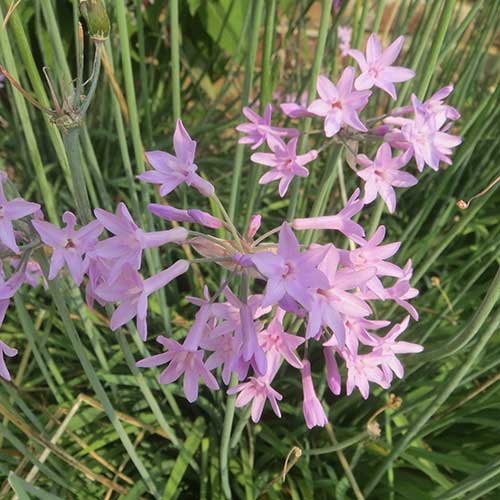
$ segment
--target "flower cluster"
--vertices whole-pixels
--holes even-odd
[[[44,245],[51,255],[47,280],[55,279],[63,273],[84,287],[88,306],[116,304],[109,323],[113,331],[135,318],[140,339],[147,341],[148,297],[187,271],[191,262],[182,258],[154,276],[143,277],[143,250],[172,244],[188,245],[202,257],[193,260],[222,267],[225,278],[217,290],[205,289],[203,297],[187,297],[198,312],[183,341],[159,335],[156,340],[165,350],[136,363],[141,368],[162,366],[159,384],[168,384],[182,378],[185,397],[191,402],[197,400],[200,380],[213,391],[226,384],[238,407],[250,404],[253,422],[260,420],[267,400],[276,415],[281,417],[278,372],[285,368],[299,370],[303,391],[303,412],[307,427],[324,426],[328,417],[317,396],[312,373],[326,368],[326,382],[333,395],[351,394],[356,387],[366,400],[372,384],[388,389],[394,377],[402,378],[404,371],[398,355],[422,351],[419,344],[399,340],[412,318],[418,321],[418,313],[409,301],[419,294],[411,285],[412,271],[411,259],[402,268],[391,261],[400,248],[400,242],[386,242],[386,228],[381,225],[369,236],[358,221],[364,207],[380,195],[391,214],[396,208],[395,188],[415,186],[417,178],[402,169],[414,158],[420,171],[425,164],[436,170],[441,162],[450,163],[451,150],[461,140],[448,132],[459,112],[443,102],[453,88],[445,87],[423,103],[412,95],[412,105],[364,122],[360,116],[377,86],[395,100],[395,83],[412,79],[414,71],[393,65],[403,46],[403,36],[383,50],[376,34],[369,37],[366,54],[346,48],[346,52],[358,62],[361,72],[357,76],[354,67],[346,67],[335,84],[324,74],[317,79],[318,98],[309,103],[282,103],[281,110],[292,118],[312,117],[324,120],[321,135],[327,138],[320,148],[297,152],[299,129],[273,126],[271,105],[267,106],[262,117],[247,107],[242,111],[249,122],[239,125],[240,141],[255,150],[266,144],[270,152],[252,152],[251,161],[270,168],[260,179],[261,185],[279,180],[278,194],[283,197],[295,176],[304,177],[309,173],[308,167],[327,146],[348,140],[382,140],[373,160],[364,154],[357,155],[356,175],[364,181],[363,194],[358,187],[337,214],[293,219],[259,235],[263,217],[255,213],[245,230],[240,232],[217,196],[213,185],[200,175],[195,161],[196,145],[179,119],[173,137],[174,154],[158,151],[146,153],[152,169],[138,176],[139,180],[159,186],[160,196],[166,197],[182,184],[193,188],[219,208],[223,218],[198,209],[181,209],[162,203],[147,206],[153,216],[175,223],[173,229],[147,232],[132,217],[124,203],[119,203],[115,213],[94,209],[95,219],[79,227],[74,213],[64,212],[62,229],[42,219],[37,205],[18,198],[8,201],[0,189],[0,241],[11,254],[11,276],[0,275],[0,324],[11,299],[23,282],[39,283],[40,265],[31,258],[31,249]],[[394,303],[406,312],[402,322],[374,318],[382,304]],[[301,231],[326,230],[328,243],[300,244]],[[16,351],[0,341],[0,376],[10,379],[3,356],[14,356]],[[31,246],[23,251],[17,243],[27,237]],[[202,227],[199,231],[190,230],[192,223]],[[344,382],[339,363],[345,366]]]

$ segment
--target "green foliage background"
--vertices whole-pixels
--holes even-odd
[[[407,36],[402,64],[417,71],[416,79],[398,86],[398,106],[407,102],[412,91],[423,99],[450,82],[456,87],[449,101],[463,113],[456,127],[464,141],[454,155],[454,165],[437,173],[426,170],[417,186],[399,194],[396,215],[382,214],[380,204],[365,209],[360,222],[367,228],[381,216],[390,240],[403,242],[397,263],[413,260],[421,321],[412,324],[406,338],[424,344],[424,354],[405,358],[406,377],[391,388],[401,406],[388,405],[389,393],[375,388],[368,402],[357,395],[332,397],[320,375],[315,382],[329,412],[331,428],[308,431],[302,419],[300,383],[294,372],[282,371],[276,386],[284,395],[281,421],[267,410],[259,425],[247,424],[247,411],[237,411],[229,462],[230,484],[234,498],[406,498],[410,499],[497,498],[500,490],[500,383],[499,295],[500,201],[497,184],[461,212],[455,201],[470,198],[498,178],[500,135],[498,28],[500,24],[500,3],[496,0],[398,0],[346,0],[340,13],[331,13],[331,1],[282,0],[107,1],[112,31],[106,47],[108,61],[82,131],[80,155],[92,204],[110,210],[123,199],[147,228],[152,224],[143,207],[158,194],[134,181],[134,176],[145,168],[143,150],[170,149],[175,119],[180,115],[198,146],[198,167],[214,184],[241,228],[255,206],[264,217],[266,229],[273,227],[289,214],[334,213],[357,183],[345,163],[345,152],[338,147],[319,157],[307,181],[294,186],[291,197],[279,200],[274,189],[259,189],[255,182],[259,168],[249,162],[249,150],[236,145],[242,105],[269,102],[274,91],[300,94],[320,71],[336,78],[345,62],[338,58],[336,28],[339,24],[353,26],[353,46],[362,48],[369,32],[380,32],[387,42],[402,34]],[[23,289],[16,297],[1,331],[2,339],[19,349],[20,355],[8,363],[16,381],[0,385],[0,498],[93,498],[221,498],[219,451],[226,396],[203,390],[196,405],[187,404],[178,385],[159,387],[154,370],[138,372],[133,362],[157,348],[153,339],[143,346],[132,327],[114,334],[107,328],[105,312],[86,309],[79,291],[69,285],[48,291]],[[59,132],[42,113],[30,106],[6,83],[0,97],[0,168],[7,170],[24,197],[43,203],[49,220],[55,221],[64,209],[75,209],[72,175]],[[75,52],[76,0],[22,0],[0,33],[0,62],[41,104],[48,105],[48,90],[40,75],[45,64],[61,93],[66,93],[76,72]],[[215,289],[221,271],[214,267],[193,273],[150,301],[150,339],[164,332],[181,339],[194,313],[183,296],[200,290],[203,282]],[[185,189],[168,199],[172,204],[217,210]],[[152,273],[184,254],[179,249],[147,256],[148,268]],[[373,100],[364,116],[377,116],[390,104],[383,96]],[[365,430],[374,414],[382,433],[376,439]],[[0,0],[0,24],[14,1]],[[377,314],[400,318],[401,312],[379,310]],[[281,481],[287,455],[293,466]],[[87,67],[93,54],[90,42],[86,40]]]

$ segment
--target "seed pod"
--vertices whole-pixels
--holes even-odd
[[[110,24],[105,5],[103,0],[80,0],[80,7],[82,14],[87,22],[89,35],[91,39],[97,42],[103,42],[108,38],[110,29]]]

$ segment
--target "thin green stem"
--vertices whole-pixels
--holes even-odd
[[[181,118],[180,76],[180,67],[179,44],[179,30],[178,7],[178,0],[170,0],[169,3],[170,27],[171,61],[171,72],[173,116],[175,121]]]
[[[260,113],[263,114],[267,105],[271,103],[272,97],[272,65],[271,61],[273,46],[275,38],[276,2],[276,0],[268,0],[266,7],[266,19],[263,51],[261,79]],[[257,165],[253,165],[251,170],[249,184],[248,183],[249,198],[245,222],[245,226],[247,225],[253,212],[258,191],[257,177],[260,169]]]
[[[226,405],[221,441],[220,454],[220,469],[222,489],[226,498],[230,499],[232,496],[229,480],[229,470],[228,466],[231,432],[234,418],[236,399],[236,395],[228,395]],[[229,387],[234,387],[238,382],[238,376],[233,372]]]
[[[75,200],[78,217],[81,224],[88,224],[92,219],[92,213],[86,184],[81,162],[79,143],[79,128],[73,128],[66,131],[62,131],[63,140],[71,171],[73,183],[75,190]]]
[[[352,446],[369,438],[369,434],[366,430],[352,437],[333,445],[320,448],[311,449],[306,451],[307,454],[313,456],[328,454],[342,450]]]
[[[490,339],[497,330],[500,324],[500,309],[497,309],[495,316],[488,321],[488,328],[479,339],[473,350],[470,352],[453,376],[447,378],[446,383],[442,385],[436,396],[416,419],[408,429],[407,433],[400,440],[392,450],[390,454],[382,465],[376,470],[364,491],[365,496],[369,495],[377,485],[390,466],[403,452],[429,420],[454,391],[468,372],[472,367]],[[488,310],[484,310],[482,316],[478,320],[480,324],[478,330],[489,318]],[[493,283],[494,287],[498,288],[500,281],[500,268]]]
[[[264,4],[264,0],[257,0],[252,3],[253,7],[253,17],[250,41],[247,57],[243,87],[241,98],[241,102],[242,106],[248,105],[250,92],[252,86],[259,38],[259,32]],[[235,220],[236,208],[238,202],[241,179],[241,174],[244,156],[245,144],[237,144],[232,173],[232,181],[229,205],[229,215],[231,220]]]
[[[418,90],[418,97],[423,100],[427,93],[430,82],[436,70],[436,67],[441,49],[447,32],[448,26],[452,16],[456,0],[446,0],[438,26],[437,33],[431,38],[433,39],[432,48],[426,64],[426,69],[424,75],[421,80]]]
[[[308,88],[308,101],[310,104],[316,95],[316,81],[319,74],[325,50],[326,42],[329,26],[332,2],[329,0],[322,0],[321,18],[315,55],[311,72]],[[296,178],[292,181],[290,192],[290,203],[287,215],[287,220],[291,221],[295,216],[299,199],[300,189],[300,179]],[[306,149],[308,141],[308,134],[312,122],[311,118],[305,118],[303,133],[300,140],[298,149],[300,154],[304,153]]]

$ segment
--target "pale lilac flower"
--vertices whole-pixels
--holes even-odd
[[[376,340],[368,344],[373,346],[373,354],[380,357],[381,361],[380,363],[387,385],[391,384],[394,373],[400,380],[404,374],[404,368],[400,361],[397,359],[396,354],[411,353],[415,353],[422,352],[424,348],[421,345],[404,341],[398,341],[396,340],[408,327],[410,316],[407,316],[401,323],[394,325],[392,329],[383,337],[371,337]]]
[[[96,256],[113,261],[109,279],[112,281],[120,272],[122,267],[127,263],[137,270],[141,267],[142,255],[143,250],[149,248],[155,248],[171,242],[179,243],[187,239],[188,233],[186,229],[178,227],[170,230],[154,232],[146,232],[137,226],[125,204],[121,202],[118,206],[115,215],[100,208],[94,210],[95,217],[114,236],[101,241],[97,244],[95,252]]]
[[[297,355],[295,351],[301,344],[305,342],[305,339],[285,332],[282,324],[285,313],[286,312],[278,307],[276,314],[267,327],[258,334],[258,341],[260,345],[266,353],[273,350],[280,354],[291,366],[300,369],[302,368],[302,363]]]
[[[169,363],[168,365],[161,373],[158,379],[159,384],[168,384],[174,382],[182,375],[184,375],[183,388],[186,399],[191,403],[197,399],[198,395],[198,386],[200,376],[209,389],[218,390],[219,386],[215,378],[206,367],[203,362],[203,351],[196,349],[191,350],[186,348],[173,339],[168,339],[163,336],[158,336],[156,340],[166,348],[166,352],[149,357],[139,361],[135,365],[141,368],[153,367]]]
[[[288,188],[294,176],[304,177],[308,176],[309,172],[305,165],[317,158],[318,152],[313,150],[301,155],[297,155],[296,150],[298,138],[293,138],[286,144],[280,139],[272,136],[268,136],[268,144],[273,153],[256,153],[252,154],[251,159],[253,162],[271,167],[271,170],[264,174],[259,181],[260,184],[266,184],[276,180],[280,180],[279,187],[279,194],[282,198],[286,193]]]
[[[10,347],[2,341],[0,339],[0,376],[7,381],[11,381],[11,377],[6,365],[5,361],[4,356],[13,357],[17,355],[18,351],[17,349]]]
[[[110,323],[110,328],[114,331],[137,316],[137,328],[141,339],[145,341],[147,337],[147,325],[146,321],[149,295],[164,287],[171,281],[187,271],[190,263],[184,260],[179,260],[171,266],[150,278],[144,280],[138,272],[130,264],[125,264],[119,277],[112,283],[104,283],[98,286],[95,292],[99,298],[107,302],[120,302],[120,304],[112,315]]]
[[[341,391],[341,378],[337,362],[335,358],[335,352],[332,348],[324,347],[323,352],[325,360],[326,368],[326,378],[328,386],[334,395],[340,395]]]
[[[396,66],[391,66],[400,53],[404,43],[404,37],[400,36],[390,45],[383,51],[380,40],[374,32],[368,39],[366,51],[366,58],[360,50],[352,49],[348,52],[358,63],[362,73],[356,78],[355,87],[358,90],[366,90],[375,86],[385,91],[396,101],[397,95],[394,83],[407,81],[415,76],[415,72],[407,68]]]
[[[261,215],[257,214],[255,214],[251,216],[249,223],[248,229],[246,235],[247,240],[252,240],[255,235],[260,228],[262,220],[262,219]]]
[[[248,381],[231,388],[226,392],[230,395],[237,394],[236,403],[236,407],[242,407],[252,401],[251,414],[252,422],[257,423],[262,415],[266,400],[268,399],[274,412],[278,417],[282,416],[277,402],[282,400],[282,395],[270,386],[279,365],[280,356],[275,352],[270,351],[267,356],[267,371],[264,376],[256,377],[250,377]]]
[[[160,195],[165,196],[171,192],[178,186],[184,183],[195,188],[203,195],[209,197],[214,194],[214,189],[212,185],[197,174],[196,172],[198,168],[194,161],[197,142],[193,141],[185,129],[180,118],[177,122],[173,140],[174,144],[175,156],[165,152],[159,151],[146,152],[146,156],[153,169],[138,176],[138,179],[151,183],[160,185]]]
[[[252,259],[258,270],[267,280],[267,284],[262,305],[266,306],[277,304],[287,295],[302,305],[307,304],[310,300],[310,288],[328,288],[328,281],[326,276],[316,268],[322,260],[325,252],[323,248],[309,250],[301,254],[299,244],[288,223],[283,223],[280,230],[277,254],[265,251],[254,254]]]
[[[7,200],[4,193],[3,184],[6,178],[5,174],[0,172],[0,241],[13,252],[17,254],[19,253],[19,249],[17,245],[12,221],[14,221],[35,213],[40,209],[40,205],[32,202],[28,202],[21,198],[16,198],[12,200]]]
[[[315,392],[311,372],[311,366],[308,359],[303,359],[303,367],[301,371],[303,394],[303,412],[307,427],[310,429],[316,426],[324,427],[328,422],[328,420],[322,405]]]
[[[379,366],[381,360],[380,356],[373,353],[364,354],[360,355],[346,351],[342,351],[341,354],[345,361],[347,370],[346,395],[351,395],[356,386],[364,399],[368,398],[370,389],[369,384],[371,382],[375,383],[385,389],[389,387],[388,383],[383,372]]]
[[[228,385],[233,371],[237,371],[237,363],[239,354],[241,350],[242,340],[236,336],[229,333],[225,333],[215,337],[211,336],[202,340],[200,347],[205,350],[213,351],[207,359],[205,363],[206,369],[211,370],[223,366],[221,374],[224,384]],[[242,380],[246,375],[247,371],[245,369],[245,373],[238,379]]]
[[[87,253],[95,249],[98,236],[103,232],[103,227],[99,221],[93,221],[77,230],[75,229],[76,221],[76,216],[67,210],[62,216],[62,220],[65,224],[64,228],[60,228],[48,222],[35,220],[32,221],[33,226],[40,236],[41,240],[47,245],[51,247],[53,251],[50,264],[48,279],[53,280],[62,268],[66,264],[73,279],[77,285],[80,285],[87,270],[89,263],[87,258],[84,258]]]
[[[342,233],[350,239],[358,240],[363,238],[365,234],[364,229],[357,223],[351,220],[353,216],[360,212],[364,204],[362,200],[359,200],[360,191],[358,187],[353,193],[342,210],[336,215],[302,218],[294,219],[292,223],[292,227],[297,230],[315,229],[322,230],[336,230]]]
[[[449,96],[454,91],[454,86],[451,84],[442,88],[433,94],[429,99],[422,103],[422,108],[428,113],[437,117],[438,121],[450,120],[454,121],[460,118],[461,116],[457,109],[443,102],[445,98]],[[400,116],[414,112],[414,107],[410,105],[394,109],[390,112],[391,116]]]
[[[460,137],[445,132],[442,128],[445,123],[446,118],[444,113],[433,114],[429,114],[415,95],[413,93],[412,98],[413,109],[416,117],[413,120],[405,118],[398,118],[386,119],[389,123],[401,125],[401,130],[396,129],[385,136],[384,140],[388,142],[395,147],[406,150],[415,157],[418,170],[421,172],[426,164],[434,170],[438,171],[440,161],[448,164],[452,163],[450,156],[452,153],[452,148],[458,146],[462,141]]]
[[[390,287],[384,289],[384,293],[383,300],[392,300],[397,304],[402,307],[418,322],[419,316],[417,310],[407,301],[419,295],[419,291],[411,286],[410,282],[413,272],[411,259],[409,259],[406,264],[403,270],[403,276],[397,279],[396,283]],[[362,295],[365,299],[372,300],[381,298],[374,293],[368,291],[368,293]]]
[[[148,209],[151,213],[168,221],[195,223],[202,225],[209,228],[216,229],[223,227],[223,222],[219,219],[206,212],[195,209],[182,210],[169,206],[158,204],[149,204]]]
[[[341,57],[346,57],[349,53],[350,48],[351,50],[351,44],[352,28],[347,26],[339,26],[337,29],[337,33],[339,41],[339,46],[341,54]]]
[[[290,95],[285,96],[285,102],[281,103],[280,106],[281,109],[284,114],[291,118],[296,118],[311,117],[316,116],[307,110],[308,105],[308,101],[309,95],[307,91],[300,96],[299,103],[295,102],[297,97],[296,95]]]
[[[379,148],[373,161],[363,154],[357,156],[357,162],[366,168],[357,171],[357,175],[365,181],[364,192],[364,203],[368,204],[375,200],[378,193],[382,197],[390,213],[394,213],[396,206],[396,196],[394,187],[410,187],[415,185],[418,181],[414,176],[406,172],[399,170],[409,162],[410,155],[406,154],[402,154],[393,158],[391,148],[389,144],[383,143]]]
[[[401,243],[397,242],[380,245],[385,236],[385,227],[380,225],[371,238],[367,241],[360,242],[360,247],[350,251],[343,250],[339,250],[342,264],[347,267],[351,267],[353,270],[360,271],[372,268],[376,268],[376,275],[366,282],[362,290],[365,294],[365,288],[375,293],[378,298],[383,300],[385,296],[385,290],[378,276],[390,276],[398,278],[402,277],[404,273],[400,267],[386,260],[394,255],[398,250]]]
[[[24,273],[20,272],[16,272],[5,282],[3,275],[0,275],[0,326],[2,325],[5,317],[5,315],[10,303],[10,300],[15,294],[19,288],[23,283],[25,279]]]
[[[42,283],[46,290],[48,286],[39,263],[36,261],[31,259],[25,264],[24,273],[24,281],[32,287],[35,287]],[[15,270],[18,270],[21,263],[21,258],[15,257],[10,259],[10,263]]]
[[[353,91],[354,73],[354,67],[346,67],[336,85],[333,84],[326,76],[320,75],[317,80],[317,90],[320,98],[314,101],[309,106],[307,110],[318,116],[325,118],[324,125],[324,129],[326,137],[331,137],[338,133],[341,128],[346,125],[363,132],[368,130],[360,120],[358,114],[366,105],[371,94],[369,91]]]
[[[299,132],[295,129],[283,128],[271,126],[272,104],[266,105],[263,117],[260,116],[248,107],[243,107],[243,113],[250,123],[244,123],[237,126],[236,130],[247,135],[240,138],[238,142],[241,144],[247,144],[252,145],[250,149],[255,150],[271,137],[296,137]]]
[[[223,334],[234,333],[236,338],[241,341],[241,349],[239,354],[241,358],[241,362],[247,367],[251,364],[255,371],[262,375],[266,372],[266,357],[264,352],[258,343],[257,338],[258,332],[261,328],[261,324],[255,320],[270,310],[266,307],[262,307],[262,296],[258,295],[253,295],[248,298],[246,303],[243,302],[233,294],[229,287],[224,288],[224,294],[228,300],[226,303],[213,304],[212,307],[215,316],[222,320],[212,331],[214,337]]]
[[[309,312],[306,334],[306,338],[311,338],[317,336],[323,325],[329,327],[334,333],[340,348],[343,348],[345,341],[345,330],[343,316],[345,314],[356,317],[368,316],[372,313],[371,308],[360,298],[348,291],[362,286],[376,275],[376,268],[367,268],[360,271],[338,270],[339,253],[333,244],[328,244],[323,259],[318,268],[328,278],[328,285],[316,288],[312,294],[310,304],[306,307]]]

